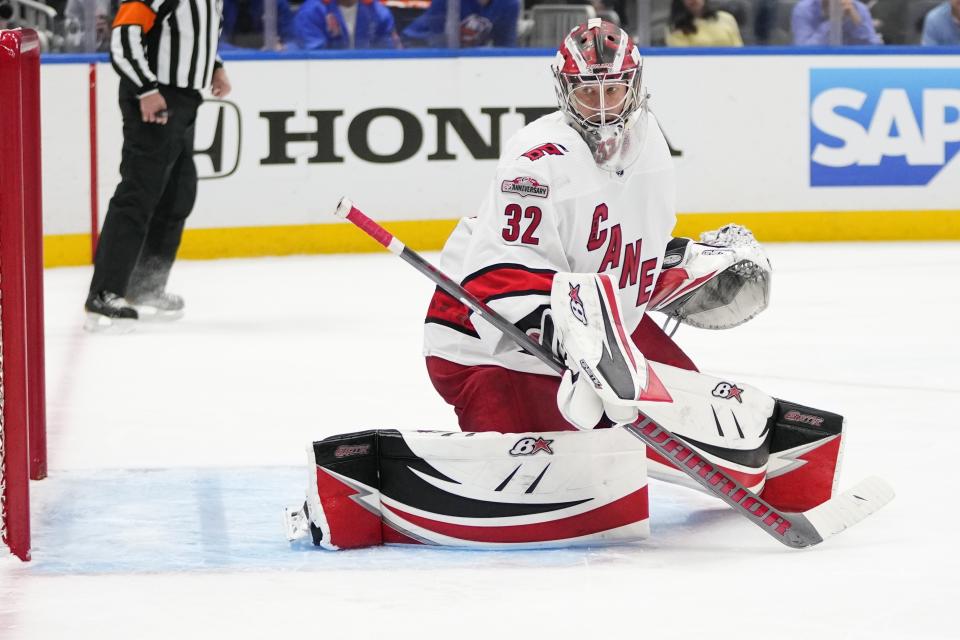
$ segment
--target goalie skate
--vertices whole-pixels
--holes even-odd
[[[310,525],[307,513],[307,506],[305,502],[302,507],[288,507],[284,509],[284,527],[288,541],[292,542],[306,537],[310,531]]]

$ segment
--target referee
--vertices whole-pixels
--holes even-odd
[[[214,97],[223,98],[232,88],[217,52],[222,10],[221,0],[123,0],[114,19],[111,36],[111,61],[120,78],[119,103],[123,121],[123,142],[119,184],[108,207],[94,261],[94,272],[85,306],[87,314],[85,328],[92,331],[132,329],[137,320],[171,320],[183,316],[184,299],[166,291],[166,283],[180,243],[185,221],[194,206],[198,177],[193,160],[195,117],[202,98],[200,91],[209,86]]]

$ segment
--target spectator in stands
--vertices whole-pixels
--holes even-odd
[[[599,17],[612,22],[628,30],[629,25],[627,19],[627,4],[628,0],[591,0],[590,2],[594,7]]]
[[[396,29],[398,33],[402,31],[417,18],[423,14],[429,7],[431,3],[430,0],[384,0],[383,4],[389,9],[394,19]]]
[[[520,9],[520,0],[460,0],[460,47],[476,47],[490,45],[498,47],[515,47],[517,43],[517,26]],[[441,47],[447,46],[445,27],[447,8],[447,0],[433,0],[429,9],[402,32],[404,42],[414,46]]]
[[[0,29],[14,29],[19,26],[13,21],[13,16],[14,12],[12,6],[6,2],[0,1]]]
[[[93,25],[95,34],[92,43],[92,51],[107,52],[110,48],[111,21],[113,16],[116,12],[118,4],[116,0],[68,0],[64,11],[66,22],[65,50],[72,52],[87,51],[87,40],[85,36],[87,24],[87,7],[91,5],[94,9],[94,18]]]
[[[763,45],[769,44],[771,38],[775,29],[777,20],[777,0],[754,0],[753,11],[754,9],[754,33],[756,44]]]
[[[793,9],[791,25],[795,45],[829,45],[830,23],[830,0],[800,0]],[[876,31],[869,9],[860,0],[839,0],[842,10],[842,45],[853,45],[882,44],[882,40]]]
[[[733,16],[743,36],[743,30],[751,14],[751,0],[711,0],[710,5],[718,11],[723,11]]]
[[[960,0],[947,0],[927,13],[924,19],[921,44],[925,46],[948,45],[960,45]]]
[[[729,13],[715,9],[708,0],[673,0],[671,5],[670,28],[666,38],[666,45],[676,47],[703,46],[744,46],[735,18]]]
[[[632,4],[636,0],[525,0],[522,4],[522,9],[528,11],[539,5],[555,5],[559,4],[570,5],[591,5],[597,13],[597,17],[613,22],[622,28],[625,27],[627,15],[626,10],[626,6],[629,1]]]
[[[295,29],[300,47],[304,49],[390,49],[399,47],[399,38],[395,30],[394,19],[389,9],[378,0],[307,0],[296,14]]]
[[[222,18],[221,49],[241,48],[261,50],[265,47],[264,0],[223,0]],[[274,0],[277,5],[276,17],[277,27],[277,49],[295,48],[294,15],[288,0]]]

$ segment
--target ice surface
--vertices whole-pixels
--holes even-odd
[[[80,327],[90,268],[48,270],[46,288],[50,478],[32,485],[34,558],[28,565],[0,557],[0,639],[82,638],[598,638],[959,638],[960,556],[952,538],[960,526],[957,483],[950,480],[960,448],[960,336],[960,244],[956,243],[774,245],[769,249],[775,272],[770,310],[733,331],[711,332],[682,327],[676,338],[706,372],[737,377],[777,396],[845,414],[849,430],[841,488],[871,474],[883,475],[898,492],[893,504],[814,550],[789,551],[708,496],[655,482],[651,485],[653,538],[637,545],[578,550],[479,552],[394,547],[334,553],[283,540],[282,507],[302,500],[307,443],[330,434],[374,427],[454,429],[454,415],[430,388],[420,354],[421,320],[433,285],[389,254],[178,263],[170,287],[188,299],[187,316],[177,324],[144,326],[127,336],[87,335]]]

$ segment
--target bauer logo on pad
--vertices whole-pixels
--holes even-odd
[[[929,184],[953,159],[960,147],[960,68],[919,68],[832,68],[810,70],[810,185],[814,187],[841,186],[921,186]]]

